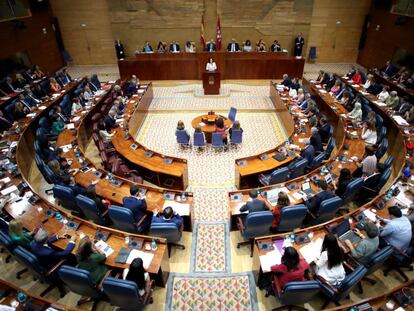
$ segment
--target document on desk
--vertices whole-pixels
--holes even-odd
[[[14,185],[11,186],[5,189],[1,190],[1,195],[5,196],[13,192],[18,190],[18,188]]]
[[[378,101],[374,101],[375,104],[381,107],[385,107],[387,105],[385,103]]]
[[[392,116],[393,118],[397,123],[397,124],[402,125],[409,125],[405,119],[400,116]]]
[[[116,124],[123,123],[124,122],[124,118],[119,118],[121,119],[117,119],[116,122],[115,120]]]
[[[376,222],[376,214],[371,211],[367,209],[366,208],[363,212],[364,214],[370,221],[375,222]]]
[[[274,248],[273,250],[266,253],[266,255],[260,256],[260,261],[263,273],[272,271],[271,270],[271,266],[274,265],[279,264],[281,263],[281,259],[284,252],[283,245],[284,239],[279,239],[281,240],[276,240],[273,244]]]
[[[408,207],[413,203],[411,199],[407,196],[404,190],[401,190],[399,194],[396,197],[396,198],[403,206]]]
[[[75,127],[74,123],[70,123],[65,125],[67,126],[65,127],[69,130],[72,129],[76,128]]]
[[[113,248],[112,248],[105,242],[101,240],[99,240],[95,245],[100,251],[104,253],[106,257],[108,257],[114,252]]]
[[[308,244],[304,246],[299,250],[304,259],[309,263],[309,264],[317,259],[320,255],[323,242],[323,238],[318,238],[317,240],[313,241]]]
[[[164,209],[169,206],[173,208],[173,210],[181,216],[189,216],[190,214],[190,204],[187,204],[178,202],[171,200],[165,200],[163,207],[163,209]]]
[[[127,259],[126,263],[129,264],[136,258],[141,258],[143,261],[143,265],[145,269],[149,269],[148,268],[154,256],[154,254],[152,253],[147,253],[136,249],[132,249]]]
[[[237,208],[238,214],[246,214],[249,212],[247,211],[241,212],[240,209],[242,207],[245,205],[245,202],[241,202],[237,204]]]

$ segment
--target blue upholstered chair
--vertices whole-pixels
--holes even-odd
[[[316,295],[320,292],[320,287],[319,282],[315,281],[300,281],[290,282],[285,284],[284,288],[281,288],[279,281],[276,275],[273,275],[273,285],[274,291],[282,306],[273,310],[277,310],[296,309],[298,305],[302,305],[310,301]]]
[[[47,118],[45,117],[41,117],[39,120],[39,126],[44,129],[48,132],[50,131],[50,124]]]
[[[313,225],[320,224],[330,220],[334,218],[336,214],[339,210],[343,203],[341,198],[337,196],[335,196],[335,197],[327,199],[321,202],[318,212],[318,215],[314,215],[315,219],[310,223]]]
[[[55,185],[53,188],[53,194],[54,198],[58,200],[61,206],[68,209],[72,211],[79,212],[79,208],[77,205],[73,191],[71,188],[60,185]]]
[[[305,170],[308,164],[308,161],[305,159],[300,159],[290,167],[290,172],[289,179],[293,179],[301,176],[305,174]]]
[[[349,203],[359,191],[363,185],[364,181],[362,178],[357,178],[353,180],[347,185],[345,192],[341,197],[344,205]]]
[[[139,290],[136,283],[132,281],[124,280],[119,279],[111,277],[107,277],[103,282],[103,288],[104,292],[109,299],[111,305],[119,307],[124,310],[137,311],[142,311],[147,304],[152,303],[152,297],[154,282],[148,282],[144,296],[142,298],[139,294]]]
[[[289,174],[289,170],[286,166],[281,168],[277,169],[271,173],[266,175],[262,174],[259,177],[259,181],[265,186],[271,185],[283,182],[287,180]]]
[[[11,103],[5,107],[4,110],[4,114],[7,119],[12,123],[15,121],[16,121],[14,115],[15,107],[15,103]]]
[[[234,123],[236,118],[237,110],[235,107],[231,107],[228,115],[228,119],[233,123]]]
[[[343,281],[337,286],[330,284],[325,281],[320,279],[320,284],[322,291],[326,296],[328,298],[322,306],[321,309],[325,309],[326,306],[332,301],[338,306],[340,305],[339,301],[348,296],[349,294],[354,288],[362,279],[366,275],[367,269],[362,265],[360,265],[351,273],[347,275]]]
[[[185,146],[189,146],[190,137],[186,131],[187,130],[176,130],[176,139],[178,144],[183,147]]]
[[[323,152],[314,157],[314,158],[312,163],[310,167],[310,170],[313,170],[319,167],[325,159],[326,158],[326,154],[327,153]]]
[[[36,279],[43,283],[49,284],[49,287],[44,290],[40,295],[42,297],[52,290],[55,287],[57,287],[60,293],[60,297],[63,297],[65,294],[63,287],[60,281],[57,277],[56,272],[61,265],[63,264],[64,260],[61,261],[49,270],[45,269],[39,262],[36,256],[27,250],[20,246],[18,246],[14,251],[14,253],[16,260],[27,268],[33,275]],[[16,276],[19,278],[19,275]]]
[[[204,148],[205,150],[206,144],[205,137],[204,133],[200,132],[196,132],[194,133],[193,142],[193,147],[199,149]]]
[[[221,133],[212,133],[212,142],[211,147],[217,150],[218,149],[224,150],[224,145]]]
[[[384,138],[378,148],[375,154],[378,160],[380,160],[384,155],[387,151],[388,147],[388,139],[386,138]]]
[[[299,204],[294,206],[287,206],[283,207],[280,211],[280,221],[277,227],[277,232],[282,232],[293,231],[293,230],[301,227],[304,219],[307,214],[307,207],[303,204]]]
[[[270,234],[270,229],[273,219],[273,214],[269,211],[262,211],[260,212],[255,212],[247,214],[245,219],[243,222],[243,217],[237,217],[237,225],[242,236],[246,241],[237,244],[237,248],[240,248],[240,246],[250,244],[251,250],[250,257],[254,256],[253,255],[254,238]]]
[[[83,195],[78,194],[75,199],[78,206],[86,218],[87,219],[91,220],[97,224],[101,225],[105,225],[106,223],[106,219],[102,216],[105,216],[106,212],[101,215],[100,216],[98,208],[95,202],[91,199]]]
[[[385,169],[390,168],[394,160],[394,157],[391,155],[389,155],[383,163],[385,167]]]
[[[382,140],[386,137],[387,133],[387,128],[386,126],[382,126],[378,132],[378,134],[376,144],[381,144]]]
[[[384,121],[381,115],[377,114],[376,115],[376,125],[377,129],[378,129],[382,128]]]
[[[366,276],[362,279],[367,281],[372,285],[376,284],[376,280],[367,277],[376,271],[384,265],[384,264],[390,257],[393,253],[394,252],[394,248],[389,245],[377,251],[372,257],[369,263],[364,266],[369,270],[366,272]]]
[[[8,254],[5,260],[6,263],[10,262],[10,259],[14,253],[15,245],[8,235],[5,233],[1,231],[0,232],[0,241],[1,251],[6,250]]]
[[[97,304],[103,295],[102,289],[91,279],[90,272],[86,270],[73,267],[68,265],[64,265],[58,270],[58,274],[60,278],[71,291],[82,296],[82,298],[77,302],[77,306],[81,305],[88,302],[93,301],[92,311],[94,310]]]
[[[90,83],[91,83],[98,89],[102,88],[101,87],[101,83],[98,78],[97,74],[93,74],[90,79]]]
[[[63,115],[68,116],[72,115],[71,114],[72,104],[72,102],[68,94],[67,94],[65,95],[64,95],[63,99],[59,104],[60,108],[61,107]]]
[[[50,91],[50,80],[48,79],[46,79],[41,82],[40,81],[40,86],[44,94],[48,95]]]
[[[230,143],[234,145],[238,145],[242,143],[242,131],[240,130],[232,130],[232,134],[230,139]]]
[[[362,201],[367,202],[377,196],[388,180],[391,175],[392,171],[392,169],[391,168],[387,168],[382,174],[378,182],[374,188],[369,188],[365,186],[362,186],[360,193],[364,200]]]
[[[326,158],[326,159],[330,159],[329,158],[332,152],[335,147],[335,140],[333,136],[332,135],[329,140],[325,150]]]
[[[116,229],[123,231],[125,231],[131,233],[139,233],[139,226],[134,222],[134,218],[131,210],[126,208],[117,206],[111,205],[108,210],[108,215],[110,219],[112,222],[112,226]],[[141,223],[144,218],[144,217],[140,220]]]
[[[149,235],[151,236],[155,236],[164,238],[167,240],[168,248],[168,253],[170,257],[171,248],[172,246],[176,247],[180,249],[185,249],[184,245],[177,243],[181,240],[182,232],[183,227],[179,228],[173,223],[151,223]]]

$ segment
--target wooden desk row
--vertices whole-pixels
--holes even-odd
[[[264,52],[236,53],[231,53],[222,51],[216,52],[174,53],[144,53],[118,61],[118,65],[120,73],[121,79],[129,79],[133,73],[143,80],[202,80],[202,74],[205,70],[206,64],[210,58],[213,58],[221,75],[221,79],[281,79],[283,74],[287,74],[291,77],[296,77],[301,78],[303,74],[305,60],[302,58],[298,58],[280,53]]]
[[[373,74],[376,81],[384,85],[388,85],[390,87],[390,91],[394,91],[393,90],[397,91],[399,96],[404,96],[408,97],[409,101],[414,104],[414,90],[412,89],[408,89],[400,86],[395,80],[391,79],[383,74],[384,73],[372,70],[369,72]]]
[[[128,266],[124,264],[119,264],[115,262],[116,255],[122,247],[127,247],[126,241],[126,237],[144,239],[144,244],[152,242],[152,237],[132,234],[101,226],[74,216],[70,213],[61,208],[41,199],[33,205],[29,203],[27,195],[17,201],[8,203],[5,207],[5,211],[12,217],[21,221],[23,225],[27,230],[31,231],[39,226],[43,226],[48,231],[50,235],[67,233],[72,234],[84,234],[89,236],[94,239],[98,231],[109,233],[109,237],[106,243],[115,251],[107,258],[106,263],[109,268],[124,268]],[[34,153],[33,147],[34,133],[40,117],[47,115],[49,109],[60,101],[65,93],[61,93],[55,100],[43,104],[48,108],[43,110],[36,110],[37,114],[35,118],[26,118],[20,123],[25,129],[20,136],[12,135],[5,137],[6,140],[18,140],[16,155],[17,164],[22,175],[15,178],[11,178],[10,184],[18,185],[21,181],[25,181],[29,186],[30,190],[40,196],[40,189],[36,189],[31,184],[31,178],[38,169],[32,160]],[[161,238],[156,238],[158,247],[156,251],[150,251],[154,256],[147,270],[158,285],[165,286],[169,271],[169,264],[166,240]],[[65,226],[66,225],[58,220],[57,217],[50,217],[49,209],[55,212],[60,212],[65,219],[80,224],[75,233]],[[60,240],[55,243],[55,246],[62,249],[66,247],[67,240]],[[76,87],[77,83],[74,83],[66,88],[66,93],[71,92]],[[73,165],[79,165],[74,156],[73,158]],[[85,180],[84,187],[90,184]],[[64,137],[69,132],[65,132],[62,137]],[[106,188],[104,183],[102,189]],[[80,175],[75,177],[80,179]]]
[[[259,178],[260,174],[266,174],[271,172],[293,160],[293,157],[288,157],[283,161],[278,161],[272,158],[285,143],[285,142],[276,147],[263,153],[242,158],[236,159],[235,164],[235,184],[238,189],[245,189],[259,187]],[[274,111],[285,129],[288,140],[293,140],[293,144],[301,146],[303,145],[298,141],[310,136],[310,128],[307,123],[305,127],[308,133],[296,133],[298,129],[301,117],[294,113],[294,121],[288,108],[292,101],[289,98],[288,91],[278,92],[275,86],[272,82],[270,85],[270,98],[274,106]],[[345,113],[345,109],[340,105],[328,103],[323,100],[319,100],[317,95],[316,99],[320,112],[328,118],[328,122],[334,126],[334,136],[336,144],[336,149],[339,150],[343,144],[344,138],[344,123],[337,113]],[[266,155],[267,160],[261,160],[261,155]]]

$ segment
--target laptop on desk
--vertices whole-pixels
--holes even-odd
[[[362,240],[361,237],[351,230],[349,220],[347,219],[333,228],[332,233],[336,235],[340,241],[350,240],[352,244],[356,244],[360,242]]]
[[[304,192],[308,198],[309,197],[314,193],[314,192],[312,188],[311,187],[310,182],[304,182],[301,187],[303,193]]]

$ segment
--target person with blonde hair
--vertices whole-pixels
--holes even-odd
[[[9,224],[9,236],[15,245],[24,247],[25,248],[29,249],[32,241],[32,237],[31,233],[23,231],[23,227],[20,221],[18,220],[11,220]]]
[[[76,251],[76,257],[80,268],[89,271],[92,279],[95,283],[99,283],[103,278],[107,272],[107,268],[105,264],[106,256],[99,249],[98,250],[87,235],[80,240],[79,246]]]
[[[62,88],[61,87],[58,83],[55,78],[52,77],[48,80],[50,80],[50,88],[53,93],[59,92]]]

